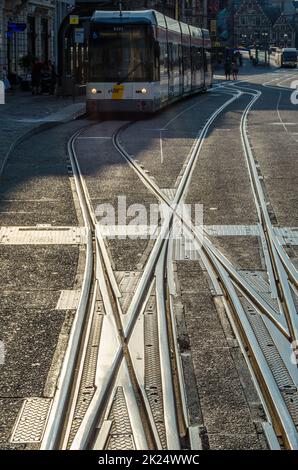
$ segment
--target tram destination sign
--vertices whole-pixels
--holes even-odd
[[[112,10],[118,9],[119,3],[118,1],[108,0],[75,0],[75,5],[79,5],[84,4],[84,5],[91,4],[89,5],[95,4],[99,7],[103,8],[105,7]]]

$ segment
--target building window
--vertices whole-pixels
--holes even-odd
[[[27,28],[27,51],[28,55],[35,56],[36,52],[35,32],[35,17],[31,17],[29,16],[27,20],[28,25]]]
[[[255,26],[256,24],[256,18],[254,17],[250,17],[249,19],[249,23],[251,26]]]

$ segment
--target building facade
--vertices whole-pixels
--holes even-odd
[[[273,25],[271,35],[271,40],[272,44],[275,44],[284,47],[295,47],[296,43],[296,32],[295,23],[291,20],[285,15],[281,14],[280,16]]]
[[[235,45],[243,44],[246,45],[268,41],[271,33],[272,24],[270,19],[261,5],[257,0],[245,0],[239,7],[235,13],[234,20],[234,41]]]
[[[56,62],[57,56],[57,39],[59,26],[63,18],[67,13],[68,5],[72,4],[72,0],[0,0],[0,73],[5,66],[9,74],[24,77],[30,68],[30,62],[34,58],[46,61],[49,60]]]
[[[128,8],[134,9],[141,8],[155,9],[163,13],[168,16],[179,19],[181,21],[199,26],[207,26],[207,0],[151,0],[137,1],[123,0],[123,4]]]
[[[298,31],[298,10],[295,5],[296,2],[285,0],[283,1],[279,0],[273,1],[263,0],[243,0],[238,6],[234,15],[234,23],[232,31],[234,35],[233,41],[234,45],[249,45],[256,44],[262,47],[273,45],[280,47],[297,47]]]

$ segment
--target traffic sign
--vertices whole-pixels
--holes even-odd
[[[85,39],[84,28],[75,28],[75,43],[79,44],[83,44]]]
[[[217,21],[213,19],[210,22],[210,29],[211,33],[215,33],[216,35],[217,29]]]
[[[79,23],[79,16],[77,15],[70,15],[69,19],[69,23],[73,25],[78,25]]]
[[[8,22],[8,31],[17,32],[23,32],[26,28],[27,27],[26,23],[22,23]]]

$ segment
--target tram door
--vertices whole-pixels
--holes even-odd
[[[183,94],[184,82],[184,76],[183,59],[182,44],[179,44],[178,47],[178,54],[179,72],[179,93],[177,94],[181,95]]]
[[[173,45],[172,43],[168,43],[168,63],[169,83],[169,97],[175,96],[174,95],[174,70],[173,51]]]
[[[212,71],[211,54],[210,50],[204,50],[204,55],[203,53],[204,61],[204,85],[205,87],[209,87],[211,85],[212,81]]]

